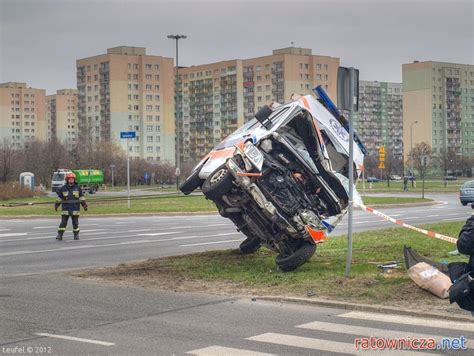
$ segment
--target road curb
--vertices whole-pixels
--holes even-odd
[[[253,299],[284,303],[302,304],[351,310],[373,312],[387,314],[393,314],[429,318],[442,319],[446,320],[468,322],[472,323],[473,320],[471,316],[464,316],[460,315],[458,316],[445,313],[436,313],[410,309],[401,309],[394,307],[390,307],[379,305],[373,305],[353,303],[326,300],[322,299],[315,299],[295,297],[267,296],[258,296]]]

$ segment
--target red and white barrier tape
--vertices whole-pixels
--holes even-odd
[[[450,242],[456,244],[457,240],[456,238],[451,237],[431,231],[430,231],[413,226],[406,223],[401,220],[395,219],[381,212],[374,209],[361,204],[362,205],[357,205],[363,210],[371,213],[393,223],[415,231],[419,232],[428,236]]]

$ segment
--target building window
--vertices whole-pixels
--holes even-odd
[[[145,64],[145,68],[148,69],[152,69],[152,65],[150,64]]]
[[[147,79],[145,80],[152,80],[152,75],[150,74],[146,74],[145,78]]]

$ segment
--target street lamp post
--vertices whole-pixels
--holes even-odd
[[[413,125],[417,124],[419,120],[415,120],[417,121],[411,123],[410,126],[410,156],[412,155],[413,147]],[[413,177],[413,161],[411,157],[410,158],[410,173]],[[411,183],[412,189],[413,187],[413,180],[412,178]]]
[[[179,71],[178,52],[178,41],[181,39],[185,39],[188,37],[185,35],[168,35],[167,37],[170,39],[174,39],[176,44],[176,68],[175,91],[175,111],[176,133],[176,152],[177,150],[176,159],[176,182],[177,190],[179,189],[180,173],[180,134],[181,136],[180,120],[178,110],[178,87],[179,79],[178,75]]]
[[[116,166],[113,164],[110,165],[111,170],[111,174],[112,172],[111,176],[112,178],[111,177],[112,182],[111,183],[113,189],[114,185],[114,170]]]

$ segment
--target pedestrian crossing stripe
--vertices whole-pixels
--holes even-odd
[[[354,343],[349,343],[320,339],[297,336],[275,333],[267,333],[247,338],[247,340],[270,343],[275,344],[322,351],[343,353],[359,355],[380,355],[381,350],[357,350]],[[383,355],[413,355],[414,351],[392,350],[383,350]],[[430,353],[416,352],[416,355],[433,355]]]
[[[218,346],[212,346],[187,352],[185,353],[189,354],[196,355],[204,356],[202,355],[211,356],[220,356],[224,355],[243,356],[274,356],[274,354],[264,353],[248,350],[233,348],[224,347]]]
[[[454,321],[448,320],[437,319],[421,318],[417,317],[396,315],[361,312],[357,311],[353,311],[344,314],[338,315],[338,317],[363,320],[368,321],[376,321],[409,325],[416,325],[434,328],[440,328],[454,330],[461,332],[474,332],[474,324],[469,322]]]
[[[345,334],[368,336],[380,338],[392,338],[405,339],[408,337],[422,339],[433,339],[438,342],[449,335],[435,335],[409,332],[368,327],[352,325],[322,322],[316,321],[301,325],[295,327],[299,328]],[[466,348],[474,348],[474,343],[471,341],[466,341]]]

